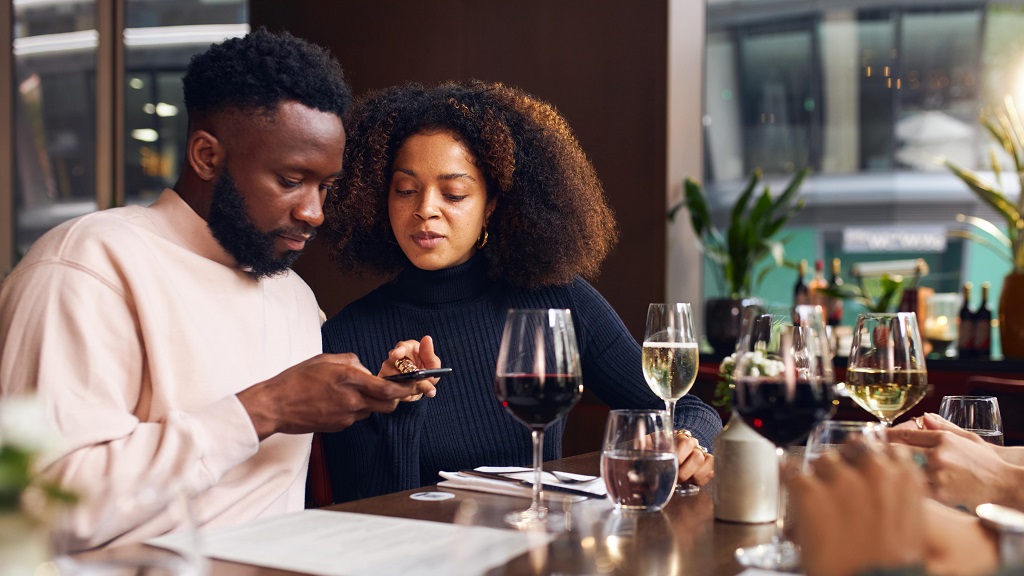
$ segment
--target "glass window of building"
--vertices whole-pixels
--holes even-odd
[[[1004,228],[1004,220],[976,198],[942,162],[948,160],[994,179],[990,157],[994,153],[1008,169],[1011,160],[996,147],[978,117],[1012,96],[1024,112],[1024,4],[1023,0],[948,2],[937,0],[906,2],[836,0],[825,3],[802,0],[708,0],[705,87],[705,183],[722,220],[753,170],[761,167],[770,183],[782,183],[803,166],[814,170],[801,191],[808,205],[788,226],[787,260],[829,261],[841,257],[845,276],[854,263],[926,258],[931,272],[920,283],[939,292],[957,292],[963,281],[992,282],[991,307],[997,299],[1003,276],[1010,271],[1010,263],[990,248],[959,238],[957,214],[981,216]],[[788,301],[797,274],[792,268],[769,271],[758,294],[769,300]],[[1014,172],[1002,176],[1003,186],[1014,198],[1019,192]],[[721,295],[712,273],[705,273],[705,296]],[[849,323],[859,309],[849,306]]]
[[[95,77],[98,36],[96,29],[96,6],[93,0],[38,1],[22,0],[13,2],[13,39],[12,100],[14,108],[12,164],[13,168],[14,248],[20,255],[44,232],[60,222],[95,209],[96,126],[95,121]]]
[[[12,163],[14,262],[47,230],[64,221],[108,205],[151,202],[165,188],[174,184],[183,154],[187,127],[180,80],[191,57],[215,42],[248,33],[248,0],[0,0],[0,9],[12,10]],[[106,119],[97,113],[107,94],[123,95],[122,119]],[[98,190],[98,167],[114,166],[114,189]],[[113,54],[123,54],[123,58],[99,56],[101,42],[114,47]],[[96,144],[106,137],[116,143],[110,150]],[[115,62],[123,62],[122,69],[115,69]]]

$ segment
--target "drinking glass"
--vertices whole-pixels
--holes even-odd
[[[889,426],[901,415],[914,406],[925,396],[928,386],[924,352],[915,312],[900,312],[889,314],[862,314],[858,316],[849,359],[845,388],[856,403]]]
[[[532,435],[534,475],[532,504],[529,509],[507,515],[505,520],[514,527],[525,528],[547,524],[548,510],[541,503],[542,482],[543,438],[545,429],[569,411],[580,398],[583,390],[576,337],[570,312],[566,309],[528,310],[512,309],[507,315],[499,350],[496,371],[496,395],[511,415],[528,427]]]
[[[833,452],[841,453],[852,443],[859,443],[867,446],[882,447],[887,443],[886,427],[883,423],[875,422],[855,421],[827,420],[818,424],[808,436],[804,454],[804,462],[805,466],[823,455]]]
[[[1003,428],[999,406],[997,398],[990,396],[943,396],[940,406],[939,415],[954,424],[966,430],[976,434],[986,441],[1000,446],[1004,444]]]
[[[674,491],[678,469],[678,462],[672,428],[665,412],[657,410],[612,410],[607,417],[601,459],[601,474],[604,479],[609,497],[616,509],[631,511],[659,511],[668,503]]]
[[[824,326],[824,316],[820,306],[802,305],[794,307],[790,315],[766,313],[752,317],[738,347],[734,375],[733,408],[750,427],[775,444],[781,473],[785,456],[785,447],[799,441],[832,413],[834,396],[831,358]],[[736,555],[737,561],[744,566],[775,570],[791,570],[799,564],[799,549],[783,537],[784,495],[780,488],[775,532],[770,543],[738,549]]]
[[[695,381],[699,360],[698,347],[690,303],[651,303],[648,310],[645,334],[642,350],[642,368],[646,382],[653,392],[665,402],[669,429],[674,429],[676,402],[691,389]],[[681,484],[677,489],[680,494],[687,495],[699,492],[699,487],[689,484]]]

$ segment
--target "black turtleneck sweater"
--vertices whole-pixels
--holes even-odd
[[[346,307],[322,327],[324,352],[355,352],[363,364],[374,371],[397,342],[431,336],[443,365],[452,367],[454,372],[439,379],[436,397],[401,403],[392,414],[374,414],[341,432],[323,435],[335,501],[342,502],[440,482],[439,471],[453,471],[480,466],[532,466],[530,431],[503,409],[494,392],[496,361],[506,314],[510,308],[570,308],[581,354],[583,385],[612,408],[662,408],[665,404],[646,386],[641,369],[641,349],[610,305],[588,282],[578,278],[568,285],[529,290],[487,279],[485,257],[480,253],[463,265],[439,271],[425,271],[410,267],[393,280]],[[706,448],[723,426],[717,413],[697,398],[685,395],[676,406],[676,428],[689,428]],[[561,419],[545,431],[544,460],[560,458],[565,419]]]

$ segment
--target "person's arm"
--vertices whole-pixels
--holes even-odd
[[[230,393],[200,405],[186,400],[203,382],[180,382],[180,391],[154,390],[148,385],[156,377],[151,371],[160,369],[147,360],[139,315],[130,294],[92,273],[67,265],[38,265],[15,273],[5,284],[0,298],[0,383],[3,395],[35,392],[40,396],[63,445],[41,463],[44,474],[82,496],[63,529],[71,550],[96,546],[131,532],[156,518],[159,509],[119,509],[116,499],[145,489],[155,494],[169,494],[178,489],[199,494],[217,483],[224,474],[257,453],[260,438],[275,432],[299,432],[324,427],[336,429],[374,409],[393,409],[396,402],[384,399],[390,394],[395,398],[408,394],[408,388],[380,381],[351,359],[320,355],[244,392],[245,401]],[[145,414],[155,402],[167,402],[166,417],[151,422]],[[179,392],[183,398],[167,400],[152,395]],[[156,534],[174,527],[147,527]],[[190,357],[175,358],[176,362],[189,363]]]
[[[572,284],[573,314],[578,317],[576,325],[582,345],[584,383],[599,398],[613,408],[645,408],[664,409],[664,402],[651,391],[644,380],[641,364],[641,348],[612,307],[590,284],[578,279]],[[693,438],[677,437],[677,450],[680,460],[679,480],[704,486],[713,476],[713,457],[700,450],[698,445],[710,451],[715,436],[722,430],[722,422],[716,411],[698,398],[686,395],[676,403],[675,424],[677,430],[689,430]]]

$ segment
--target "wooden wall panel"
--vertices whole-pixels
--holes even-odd
[[[636,337],[641,339],[647,303],[664,299],[666,126],[667,0],[383,0],[375,2],[360,0],[251,0],[251,24],[277,30],[283,29],[327,47],[339,58],[356,93],[409,81],[431,83],[443,80],[476,78],[516,85],[557,106],[568,120],[597,169],[619,222],[622,239],[606,262],[596,284]],[[373,286],[336,271],[318,246],[300,260],[296,268],[311,285],[329,316]]]

